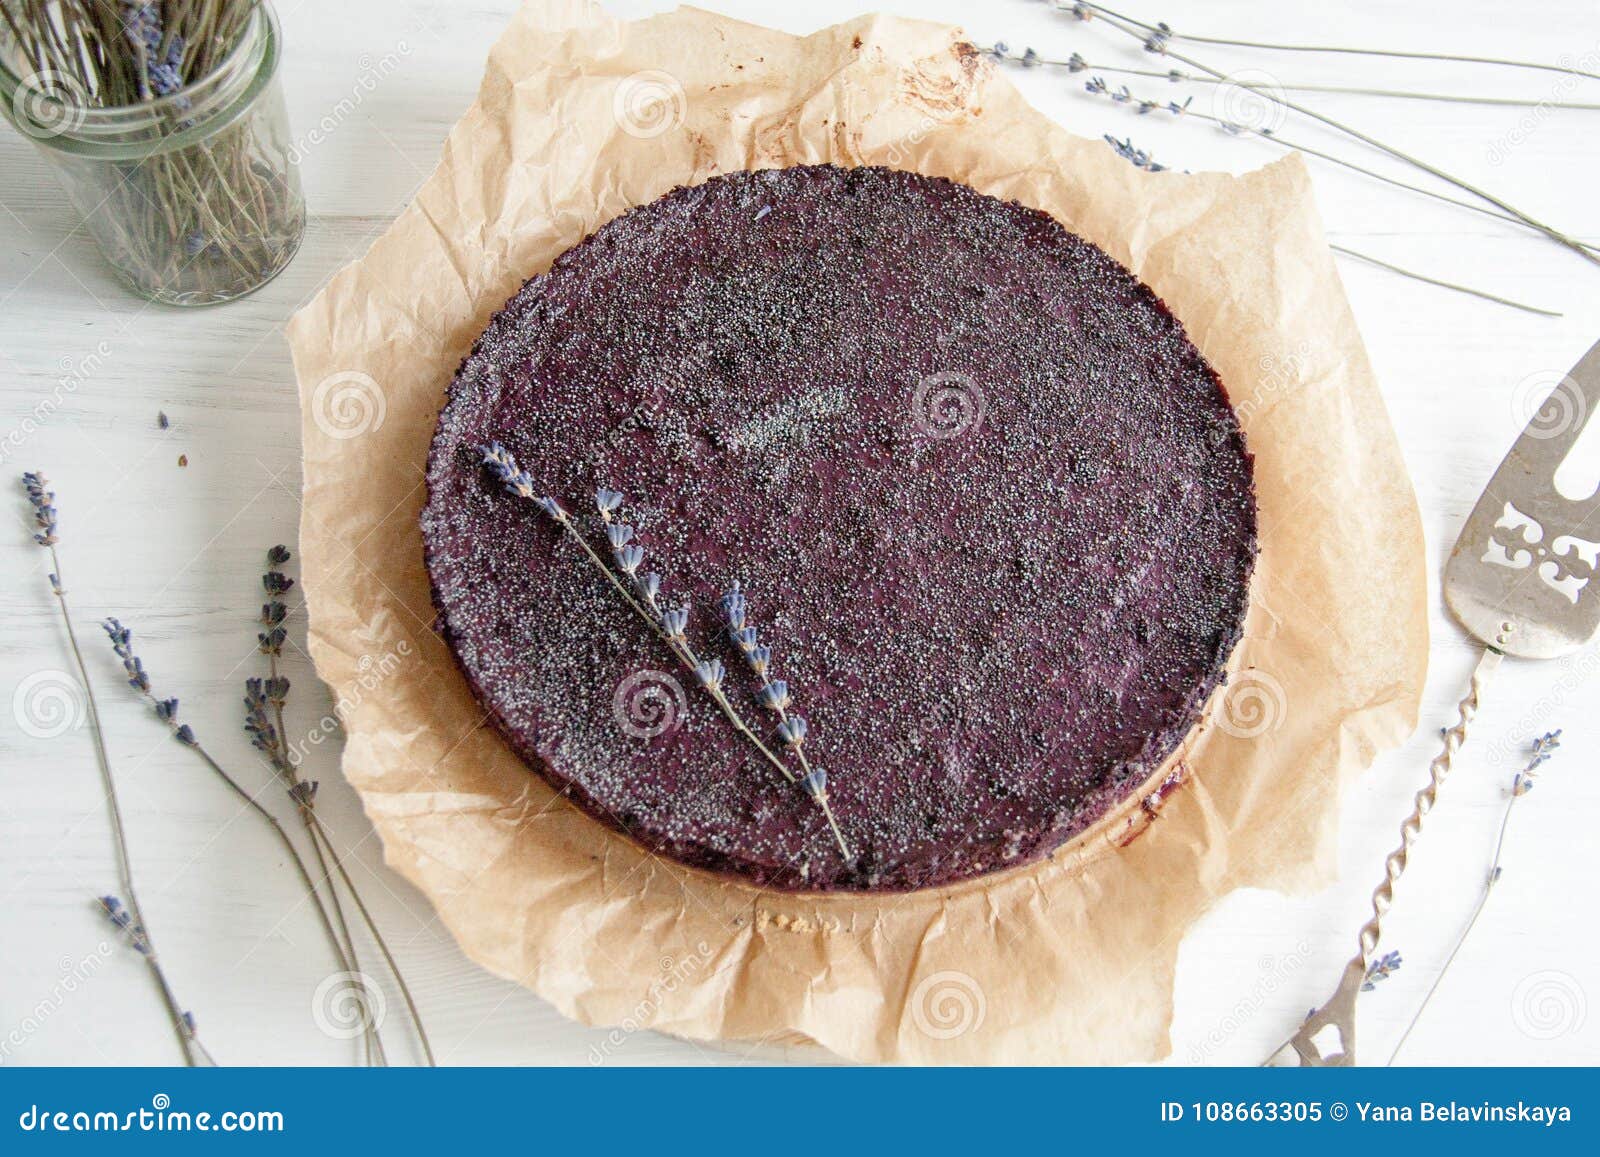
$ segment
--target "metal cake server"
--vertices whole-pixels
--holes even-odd
[[[1394,886],[1406,868],[1410,850],[1480,706],[1481,694],[1505,655],[1531,659],[1554,658],[1585,646],[1600,630],[1600,492],[1580,501],[1567,500],[1555,490],[1554,475],[1600,404],[1600,343],[1596,343],[1552,390],[1507,454],[1471,513],[1444,569],[1444,600],[1458,620],[1484,646],[1454,724],[1443,733],[1443,749],[1430,765],[1428,783],[1416,794],[1414,808],[1401,827],[1401,844],[1386,859],[1386,878],[1372,894],[1372,915],[1359,932],[1359,949],[1346,966],[1336,991],[1266,1063],[1348,1067],[1356,1062],[1355,1005],[1380,939],[1382,919],[1392,904]]]

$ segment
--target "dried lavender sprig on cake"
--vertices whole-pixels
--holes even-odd
[[[343,971],[357,973],[360,966],[334,928],[320,894],[319,885],[294,842],[277,818],[204,747],[191,726],[179,721],[179,699],[159,697],[153,690],[145,666],[132,648],[132,631],[115,618],[108,618],[102,624],[118,657],[122,662],[130,686],[150,703],[158,719],[167,726],[176,741],[193,752],[211,772],[271,829],[290,857]],[[332,887],[324,866],[320,882]],[[314,795],[316,785],[312,783],[309,788]],[[369,1052],[369,1061],[377,1058]]]
[[[660,601],[662,579],[658,572],[641,572],[645,551],[634,539],[633,527],[615,522],[614,515],[624,498],[620,492],[603,488],[595,492],[595,505],[604,525],[616,570],[594,550],[558,499],[537,493],[530,476],[519,468],[513,454],[497,441],[478,446],[481,461],[508,495],[534,501],[580,548],[634,612],[649,626],[704,689],[730,723],[787,782],[801,782],[743,718],[722,687],[725,673],[719,660],[701,660],[686,635],[691,607],[665,608]],[[824,811],[842,854],[849,859],[853,854],[833,818],[824,790],[820,798],[808,786],[807,791]]]
[[[759,701],[778,717],[778,734],[795,754],[803,769],[800,785],[822,809],[842,848],[845,844],[832,812],[826,787],[828,778],[825,769],[811,766],[805,751],[807,724],[804,717],[788,712],[791,701],[787,681],[771,678],[772,656],[770,647],[759,641],[757,629],[747,622],[748,600],[736,579],[720,601],[729,635],[760,682]]]
[[[259,616],[258,649],[267,659],[268,677],[246,679],[245,729],[284,782],[308,832],[325,878],[330,863],[384,958],[406,1005],[428,1066],[437,1064],[419,1008],[397,961],[315,810],[317,782],[304,780],[288,747],[284,708],[291,682],[280,673],[280,660],[287,633],[283,625],[288,613],[283,598],[293,587],[295,582],[279,569],[290,561],[291,552],[281,544],[269,548],[261,586],[267,598]],[[330,881],[329,894],[335,919],[342,930],[351,960],[357,960],[355,942],[345,916],[337,885]],[[372,1030],[372,1044],[383,1064],[387,1060],[375,1024]]]
[[[21,480],[34,516],[34,541],[49,553],[52,569],[48,579],[64,625],[70,649],[85,696],[89,724],[109,816],[115,864],[131,924],[139,928],[144,949],[140,952],[160,992],[186,1065],[194,1066],[197,1054],[210,1059],[201,1049],[193,1028],[193,1019],[178,1001],[158,957],[135,888],[125,828],[98,705],[77,638],[66,596],[58,551],[58,514],[53,493],[43,472],[25,472]]]
[[[1485,908],[1492,893],[1502,874],[1502,856],[1512,812],[1518,800],[1533,790],[1539,770],[1561,746],[1561,729],[1540,735],[1532,742],[1527,762],[1514,776],[1510,786],[1490,864],[1480,895],[1467,921],[1408,1024],[1398,1039],[1388,1061],[1392,1065],[1417,1025]]]
[[[1592,263],[1600,264],[1600,258],[1581,242],[1480,187],[1350,125],[1276,93],[1266,86],[1248,83],[1232,78],[1234,84],[1286,109],[1315,120],[1394,158],[1419,169],[1517,217],[1562,246],[1570,249]],[[1158,28],[1137,25],[1113,10],[1095,3],[1077,3],[1069,10],[1082,21],[1098,14],[1103,25],[1139,41],[1147,52],[1177,61],[1215,78],[1229,80],[1231,75],[1171,49],[1169,35]]]

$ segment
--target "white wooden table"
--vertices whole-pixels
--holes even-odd
[[[133,625],[161,693],[182,696],[186,718],[252,783],[264,776],[240,730],[240,680],[254,669],[256,578],[267,545],[294,541],[298,514],[298,416],[282,321],[388,224],[432,166],[449,126],[467,106],[514,0],[282,0],[287,98],[297,132],[354,101],[303,161],[311,221],[303,250],[281,279],[243,303],[190,314],[146,306],[116,286],[28,142],[0,132],[0,433],[19,430],[23,445],[4,450],[7,473],[44,468],[59,489],[65,568],[102,702],[146,906],[177,988],[223,1062],[350,1064],[356,1045],[321,1032],[310,1013],[323,947],[275,848],[124,690],[93,623],[113,613]],[[1402,1059],[1436,1063],[1576,1063],[1600,1058],[1600,889],[1590,856],[1600,790],[1600,652],[1556,664],[1507,664],[1437,811],[1386,930],[1406,963],[1364,1003],[1361,1029],[1370,1060],[1383,1060],[1475,901],[1520,745],[1545,728],[1564,728],[1565,748],[1515,815],[1502,884]],[[1600,333],[1600,270],[1527,234],[1312,161],[1330,239],[1404,265],[1565,311],[1556,321],[1518,313],[1348,262],[1342,269],[1415,480],[1435,572],[1471,504],[1520,425],[1515,387],[1532,373],[1561,373]],[[110,937],[90,898],[114,887],[102,801],[85,730],[43,738],[0,709],[0,1063],[172,1063],[176,1054],[138,960]],[[1385,755],[1343,802],[1338,886],[1305,898],[1238,892],[1205,917],[1180,950],[1173,1061],[1256,1064],[1333,985],[1387,851],[1468,673],[1474,652],[1435,598],[1433,659],[1422,728],[1401,750]],[[380,850],[329,745],[311,757],[322,809],[420,996],[436,1047],[445,1063],[585,1063],[604,1033],[570,1023],[530,993],[484,974],[462,956],[420,895],[382,867]],[[1471,178],[1590,240],[1600,240],[1598,114],[1308,95],[1306,99]],[[1194,32],[1503,54],[1600,68],[1600,12],[1590,0],[1538,0],[1530,10],[1485,0],[1315,6],[1220,0],[1167,12],[1149,0],[1124,0],[1136,16],[1184,20]],[[1144,117],[1081,93],[1082,75],[1016,71],[1030,99],[1078,133],[1128,136],[1172,167],[1249,169],[1279,154],[1267,143],[1229,138],[1200,122]],[[1600,102],[1600,82],[1566,85],[1557,75],[1195,47],[1202,60],[1266,69],[1279,83],[1345,82]],[[39,688],[69,666],[19,492],[3,540],[8,581],[0,591],[0,696]],[[1133,67],[1162,67],[1103,29],[1083,27],[1029,0],[884,0],[882,8],[966,25],[974,39]],[[707,6],[802,33],[858,13],[863,0],[713,0]],[[612,1058],[627,1063],[723,1063],[750,1057],[638,1032]],[[291,713],[311,721],[330,706],[303,652],[303,618],[291,630]],[[1368,162],[1368,155],[1323,131],[1293,127],[1294,136]],[[407,1057],[393,993],[390,1048]],[[396,65],[374,86],[361,83],[389,55]],[[1143,80],[1135,87],[1166,99],[1177,87]],[[624,16],[670,5],[611,2]],[[58,404],[42,421],[27,422],[43,398]]]

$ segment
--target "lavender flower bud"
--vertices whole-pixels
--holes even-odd
[[[149,955],[150,947],[142,927],[134,922],[131,913],[116,896],[108,896],[99,897],[99,903],[103,912],[112,925],[128,936],[133,947],[142,955]]]
[[[800,780],[800,785],[812,799],[820,803],[825,802],[827,798],[827,793],[826,789],[827,779],[826,771],[820,767],[815,767]]]
[[[729,627],[735,630],[743,628],[745,624],[746,608],[746,598],[736,580],[720,600],[723,613]]]
[[[792,715],[778,727],[778,734],[787,745],[798,749],[804,742],[807,730],[806,720],[802,717],[797,715]]]
[[[632,576],[642,563],[644,556],[643,548],[635,544],[630,544],[613,553],[619,567],[625,574]]]
[[[634,535],[634,529],[631,525],[613,524],[608,524],[606,528],[607,537],[613,550],[619,550],[631,541]]]
[[[25,472],[22,476],[23,485],[35,513],[35,524],[37,528],[34,538],[39,545],[47,547],[52,546],[59,540],[56,534],[57,526],[57,511],[53,504],[55,495],[47,489],[47,480],[41,472]]]
[[[775,680],[764,685],[758,693],[759,700],[771,710],[780,712],[787,708],[790,702],[788,686],[785,680]],[[801,727],[802,737],[805,729]]]
[[[668,639],[672,641],[678,641],[683,639],[690,612],[689,606],[663,612],[661,624]]]
[[[749,649],[747,653],[747,659],[750,666],[758,677],[765,677],[770,666],[771,650],[767,645],[758,645]]]
[[[520,471],[514,458],[506,448],[496,441],[478,448],[485,466],[500,483],[506,492],[516,497],[535,498],[531,477],[524,472]],[[552,498],[539,499],[546,512],[558,520],[564,520],[565,514]]]
[[[609,522],[612,514],[622,503],[624,496],[620,492],[604,488],[600,488],[595,491],[595,501],[597,509],[604,520]]]
[[[713,691],[720,689],[725,677],[725,668],[719,659],[701,660],[696,667],[696,673],[703,685]]]
[[[740,649],[748,654],[757,644],[757,630],[752,627],[745,627],[731,632],[730,637]]]

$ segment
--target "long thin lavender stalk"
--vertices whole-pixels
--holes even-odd
[[[1520,219],[1496,209],[1407,182],[1283,136],[1279,131],[1245,125],[1193,109],[1191,97],[1182,102],[1156,100],[1140,96],[1125,85],[1114,88],[1106,84],[1097,71],[1084,85],[1085,92],[1124,106],[1139,116],[1163,111],[1178,117],[1199,120],[1216,126],[1229,135],[1250,137],[1321,159],[1391,186],[1405,190],[1525,229],[1540,232]],[[1600,247],[1584,242],[1585,248],[1594,251]]]
[[[211,755],[200,742],[192,728],[178,720],[179,702],[176,698],[160,698],[153,691],[142,663],[133,651],[131,630],[112,617],[103,624],[115,652],[122,661],[131,686],[150,703],[158,719],[164,723],[177,741],[192,751],[211,772],[271,829],[291,859],[342,969],[351,972],[360,971],[335,931],[311,873],[303,857],[287,831],[272,813]],[[329,882],[325,871],[323,881]]]
[[[1114,88],[1104,83],[1099,73],[1137,75],[1170,79],[1175,76],[1191,79],[1184,74],[1090,66],[1075,54],[1067,61],[1050,59],[1033,54],[1034,64],[1064,68],[1075,74],[1093,69],[1084,91],[1124,105],[1139,115],[1162,111],[1207,122],[1234,136],[1248,136],[1321,159],[1385,184],[1408,191],[1543,235],[1542,231],[1520,218],[1490,206],[1459,198],[1396,178],[1284,136],[1274,129],[1258,128],[1199,111],[1192,107],[1192,97],[1181,102],[1140,97],[1124,85]],[[1031,48],[1019,55],[1010,52],[1008,46],[1002,42],[981,51],[1000,59],[1027,63]],[[1600,251],[1600,246],[1580,241],[1583,248],[1592,252]],[[1209,78],[1198,78],[1201,83],[1220,84],[1224,82]]]
[[[725,623],[736,646],[760,681],[760,701],[777,715],[779,735],[796,755],[804,773],[799,782],[822,810],[841,848],[848,854],[848,848],[832,811],[827,790],[827,777],[824,769],[812,767],[805,749],[807,725],[803,717],[790,715],[790,700],[787,682],[771,678],[771,649],[758,641],[756,628],[747,624],[747,599],[736,580],[720,600]]]
[[[1531,305],[1500,296],[1486,291],[1441,279],[1399,266],[1369,254],[1330,242],[1329,248],[1336,253],[1347,256],[1422,283],[1473,297],[1535,315],[1556,318],[1564,316],[1561,312]]]
[[[1390,145],[1344,122],[1274,93],[1269,88],[1232,79],[1235,85],[1345,134],[1405,163],[1417,168],[1511,214],[1592,263],[1600,264],[1600,258],[1579,241],[1479,187],[1405,151]],[[1172,59],[1219,79],[1229,80],[1229,74],[1172,50],[1165,32],[1134,24],[1119,13],[1094,3],[1077,3],[1071,10],[1082,19],[1088,18],[1084,13],[1099,14],[1107,26],[1142,43],[1146,51]]]
[[[175,993],[156,956],[154,946],[146,930],[131,908],[132,900],[126,906],[118,896],[107,895],[96,898],[102,915],[127,939],[129,944],[151,967],[163,997],[169,1008],[180,1008]],[[179,1033],[185,1043],[186,1057],[191,1050],[210,1066],[217,1067],[217,1061],[199,1038],[196,1018],[189,1011],[179,1011],[178,1016]],[[196,1063],[190,1056],[187,1062],[192,1068]]]
[[[290,682],[280,674],[279,663],[286,632],[282,625],[288,612],[281,598],[295,585],[280,569],[291,557],[287,548],[278,544],[267,552],[268,569],[261,582],[269,601],[262,607],[261,622],[266,629],[258,633],[258,648],[267,656],[269,675],[258,696],[255,688],[247,687],[247,710],[254,715],[261,706],[271,706],[273,725],[262,728],[265,713],[248,727],[258,747],[267,754],[286,782],[315,843],[320,836],[321,844],[317,851],[319,863],[331,862],[391,972],[406,1005],[428,1066],[437,1064],[419,1008],[399,966],[314,808],[316,785],[301,779],[288,751],[284,709]],[[344,919],[336,887],[329,885],[340,921]],[[257,708],[249,706],[252,695],[257,698]],[[354,940],[345,932],[354,955]]]
[[[290,556],[282,546],[269,549],[261,586],[269,601],[261,609],[260,622],[266,629],[258,633],[258,649],[270,655],[268,680],[252,679],[246,680],[246,731],[283,783],[309,838],[320,875],[318,887],[326,887],[333,920],[337,926],[348,963],[347,971],[363,976],[360,954],[332,872],[314,811],[317,783],[302,780],[292,760],[286,759],[287,734],[282,724],[282,704],[290,687],[277,673],[274,652],[280,649],[287,636],[282,624],[288,612],[280,597],[293,588],[293,581],[277,570]],[[358,1004],[368,1065],[388,1065],[379,1027],[372,1019],[365,1000]]]
[[[1485,882],[1476,904],[1445,960],[1409,1022],[1397,1041],[1387,1063],[1392,1066],[1414,1030],[1485,908],[1502,873],[1501,860],[1513,808],[1518,800],[1532,790],[1538,769],[1560,748],[1560,729],[1543,735],[1534,741],[1528,762],[1514,777],[1503,814]]]
[[[1159,33],[1168,39],[1215,45],[1297,53],[1356,55],[1389,58],[1477,64],[1556,73],[1587,79],[1600,79],[1600,74],[1565,65],[1490,56],[1377,48],[1258,41],[1178,32],[1165,23],[1151,24],[1131,17],[1120,17],[1152,34]],[[1114,13],[1097,5],[1075,3],[1056,0],[1055,7],[1075,13],[1077,9],[1095,9],[1110,14]]]
[[[1366,253],[1343,246],[1330,243],[1330,249],[1338,254],[1362,261],[1419,282],[1541,316],[1560,317],[1560,313],[1499,296],[1482,290],[1426,275],[1391,263]],[[1135,146],[1131,140],[1122,140],[1107,134],[1104,139],[1122,157],[1137,167],[1154,172],[1164,171],[1165,167],[1154,160],[1150,153]]]
[[[848,859],[852,854],[827,804],[823,783],[799,779],[744,720],[721,686],[721,677],[707,677],[713,666],[700,660],[685,634],[689,611],[687,607],[668,611],[657,606],[660,575],[639,575],[644,550],[632,541],[633,530],[613,523],[610,514],[623,501],[621,493],[604,489],[597,491],[594,499],[607,528],[608,539],[620,570],[635,587],[633,591],[598,554],[573,524],[572,516],[552,497],[537,495],[530,476],[519,469],[513,455],[497,442],[478,447],[483,465],[491,471],[508,494],[533,501],[564,530],[636,614],[655,632],[679,661],[698,680],[731,724],[789,783],[801,783],[823,810],[842,853]]]
[[[35,542],[48,551],[52,566],[49,581],[59,609],[71,651],[85,694],[91,733],[110,821],[114,858],[131,927],[137,927],[144,947],[139,950],[166,1006],[186,1066],[194,1066],[196,1053],[211,1061],[198,1039],[194,1018],[181,1006],[160,962],[137,895],[122,813],[104,735],[98,704],[74,628],[67,599],[57,547],[58,512],[54,504],[55,496],[42,472],[26,472],[21,479],[35,516]]]
[[[277,754],[278,733],[271,721],[267,696],[277,690],[259,679],[249,679],[245,688],[246,730],[251,734],[253,743],[267,758],[270,767],[281,779],[311,842],[319,876],[316,882],[318,888],[327,887],[329,906],[347,962],[347,970],[358,976],[363,975],[359,952],[325,853],[313,807],[317,784],[286,774]],[[387,1057],[378,1028],[370,1016],[365,1002],[361,1002],[358,1009],[361,1020],[368,1065],[387,1066]]]
[[[1479,94],[1452,93],[1342,85],[1286,83],[1274,77],[1274,86],[1281,91],[1363,96],[1433,102],[1578,111],[1600,111],[1600,104],[1581,102],[1560,102],[1542,99],[1499,97]],[[1090,71],[1214,87],[1237,83],[1229,79],[1193,74],[1176,69],[1164,70],[1142,69],[1090,63],[1076,52],[1066,59],[1050,58],[1028,49],[1021,53],[1012,53],[1005,42],[996,42],[991,48],[980,49],[997,58],[1030,67],[1043,66],[1065,68],[1073,72]]]
[[[661,639],[689,673],[696,673],[700,659],[684,639],[681,646],[664,624],[660,610],[648,610],[595,551],[572,524],[571,516],[552,499],[539,500],[541,506],[582,550],[591,564],[600,571],[634,611]],[[796,780],[788,768],[749,727],[725,695],[718,693],[711,696],[732,725],[755,746],[760,754],[791,783]]]

